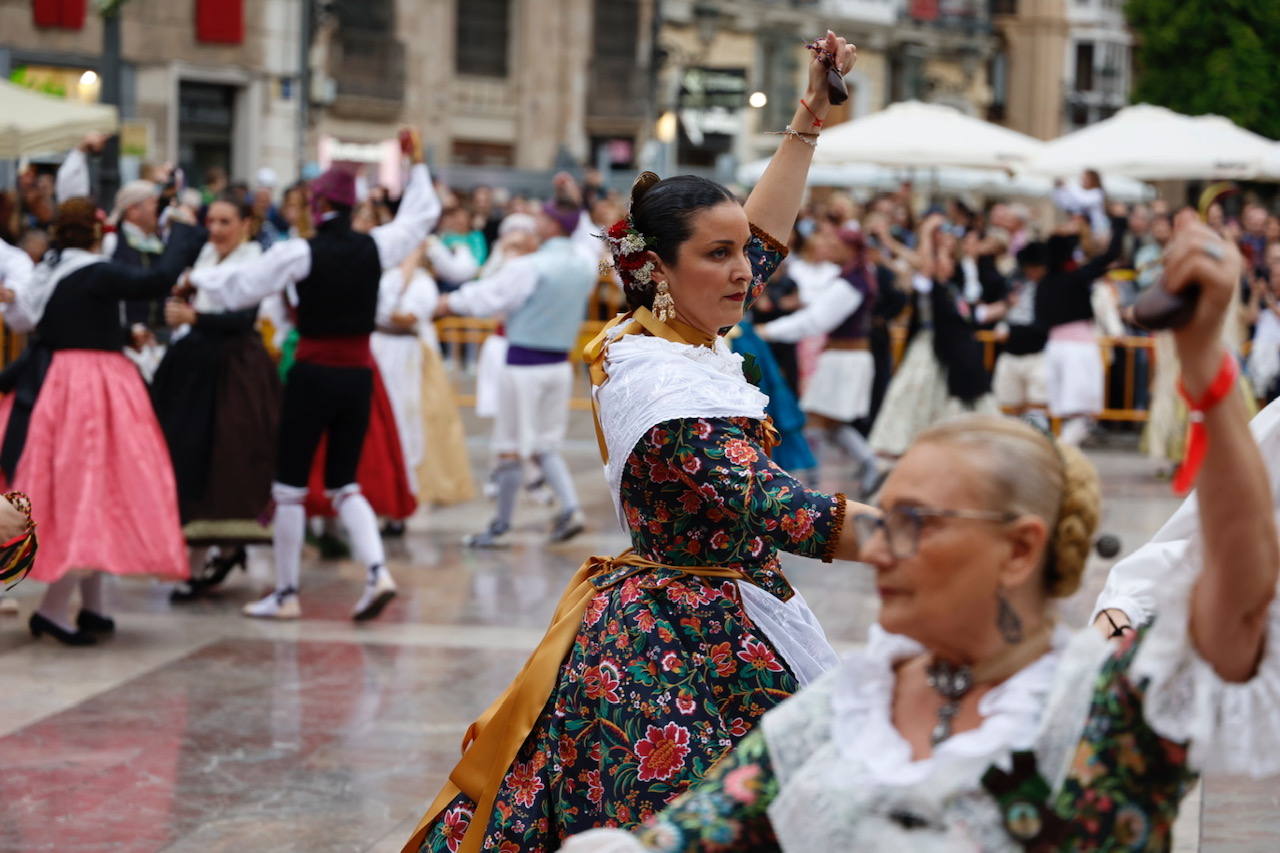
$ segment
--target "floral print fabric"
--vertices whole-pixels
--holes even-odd
[[[499,790],[483,849],[504,852],[556,850],[566,836],[600,826],[629,828],[655,815],[753,729],[762,714],[799,689],[794,674],[745,612],[736,582],[688,575],[677,568],[643,569],[625,566],[592,580],[598,586],[553,693]],[[749,419],[686,419],[658,424],[636,445],[622,480],[621,498],[636,553],[669,566],[736,567],[754,583],[785,600],[793,593],[778,565],[779,549],[820,557],[834,547],[843,517],[843,499],[808,491],[767,459],[767,424]],[[461,794],[428,829],[422,851],[457,851],[469,823],[473,804]]]
[[[1098,671],[1083,734],[1066,780],[1047,804],[1067,826],[1066,834],[1049,845],[1036,845],[1027,849],[1074,851],[1114,850],[1135,851],[1168,851],[1171,846],[1171,833],[1180,802],[1197,777],[1187,764],[1187,747],[1161,738],[1148,726],[1142,714],[1143,689],[1129,680],[1127,673],[1142,635],[1117,650]],[[779,792],[762,732],[753,732],[697,785],[635,833],[638,841],[652,853],[681,853],[706,850],[749,853],[780,849],[765,811]]]

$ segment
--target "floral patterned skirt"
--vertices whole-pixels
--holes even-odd
[[[694,782],[756,725],[762,715],[799,689],[795,676],[746,614],[735,582],[695,577],[669,569],[649,569],[599,592],[591,601],[571,651],[561,667],[556,687],[500,786],[482,848],[509,853],[557,850],[567,836],[596,827],[633,827],[654,814]],[[470,823],[474,802],[461,794],[428,826],[421,852],[456,852]]]

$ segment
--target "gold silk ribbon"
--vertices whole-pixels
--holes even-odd
[[[418,853],[428,827],[461,792],[477,804],[458,853],[479,853],[498,790],[557,684],[558,674],[580,629],[587,606],[595,595],[643,569],[665,568],[700,577],[750,581],[741,571],[731,568],[670,566],[642,558],[629,549],[616,557],[590,556],[577,571],[562,596],[546,634],[508,687],[468,728],[462,742],[463,756],[450,774],[449,779],[417,827],[401,853]],[[591,579],[614,572],[625,566],[635,570],[618,576],[607,585],[597,586]]]

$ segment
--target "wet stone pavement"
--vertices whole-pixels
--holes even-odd
[[[469,552],[458,545],[463,534],[482,528],[491,509],[485,501],[418,514],[404,539],[388,541],[390,566],[403,592],[374,625],[354,626],[348,618],[362,581],[362,569],[349,561],[323,561],[309,551],[303,573],[303,619],[294,623],[263,623],[240,618],[238,609],[271,584],[270,550],[253,548],[248,572],[234,575],[216,597],[178,608],[169,603],[167,586],[142,580],[116,586],[118,635],[95,649],[69,649],[29,638],[24,624],[42,589],[26,582],[13,591],[23,613],[0,623],[0,851],[342,851],[398,851],[455,759],[463,729],[509,680],[540,636],[563,586],[586,554],[619,552],[627,543],[613,519],[587,415],[576,411],[567,455],[592,525],[569,544],[547,545],[552,509],[529,498],[521,502],[511,548]],[[1280,795],[1274,787],[1210,778],[1186,801],[1177,836],[1177,850],[1280,850]],[[1105,482],[1105,530],[1121,537],[1126,552],[1144,541],[1177,505],[1148,463],[1131,450],[1106,448],[1092,451]],[[788,558],[786,567],[839,648],[858,644],[877,611],[871,574],[864,567]],[[1111,565],[1095,558],[1083,591],[1063,607],[1067,624],[1080,624]],[[477,473],[487,464],[486,426],[467,417],[471,459]],[[850,466],[833,457],[824,468],[824,486],[836,489]]]

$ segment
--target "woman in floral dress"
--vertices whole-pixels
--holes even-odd
[[[718,184],[689,176],[661,180],[647,172],[633,187],[631,215],[609,231],[614,260],[627,286],[629,307],[588,348],[601,449],[619,516],[631,532],[633,548],[616,557],[590,557],[570,583],[541,645],[509,688],[467,731],[462,758],[405,849],[409,851],[553,851],[572,833],[599,826],[630,827],[652,815],[702,775],[770,709],[837,661],[812,614],[779,569],[779,550],[830,560],[855,553],[852,531],[844,531],[844,498],[808,491],[768,459],[774,434],[764,414],[767,398],[745,379],[740,358],[718,334],[739,322],[750,296],[786,254],[771,234],[788,234],[799,208],[816,132],[829,105],[823,53],[847,72],[855,49],[830,33],[813,58],[808,91],[764,178],[743,207]]]
[[[1078,452],[1013,419],[970,414],[921,433],[878,495],[884,511],[853,517],[863,537],[862,557],[874,567],[882,606],[867,647],[764,716],[761,724],[695,786],[635,834],[597,829],[570,840],[564,853],[686,853],[700,851],[1168,850],[1180,801],[1201,771],[1271,776],[1280,774],[1280,607],[1275,599],[1280,553],[1268,476],[1234,387],[1236,363],[1219,342],[1223,316],[1234,300],[1242,262],[1236,247],[1197,223],[1185,229],[1171,247],[1164,287],[1201,286],[1196,316],[1175,334],[1185,386],[1202,416],[1207,450],[1199,480],[1198,514],[1184,511],[1177,529],[1190,538],[1173,561],[1160,558],[1178,543],[1166,533],[1145,564],[1160,577],[1152,586],[1127,584],[1131,594],[1154,598],[1155,621],[1141,628],[1070,631],[1053,625],[1052,602],[1077,588],[1100,510],[1096,471]]]

